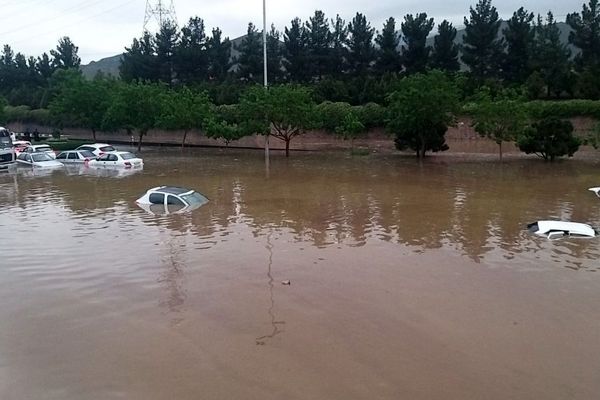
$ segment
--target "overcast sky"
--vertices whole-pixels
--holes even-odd
[[[84,63],[110,56],[123,52],[125,46],[129,46],[133,38],[141,36],[147,0],[0,0],[0,13],[2,20],[0,27],[0,44],[8,44],[17,52],[21,52],[28,56],[37,56],[55,47],[60,37],[68,35],[79,48],[79,54]],[[438,23],[447,18],[458,27],[463,26],[463,17],[468,14],[469,6],[474,4],[475,0],[300,0],[267,0],[267,14],[268,24],[274,23],[281,31],[297,15],[304,21],[318,9],[323,10],[329,19],[339,13],[348,22],[358,10],[365,14],[373,27],[380,30],[384,20],[393,15],[399,22],[406,13],[427,12]],[[181,27],[192,15],[204,18],[208,33],[214,27],[220,27],[226,35],[233,39],[244,34],[249,21],[262,27],[262,0],[174,0],[177,18]],[[501,18],[509,18],[521,5],[536,13],[544,13],[551,9],[558,20],[563,22],[567,13],[581,11],[583,0],[494,0]],[[151,4],[156,4],[158,0],[150,0]],[[162,1],[169,6],[170,0]]]

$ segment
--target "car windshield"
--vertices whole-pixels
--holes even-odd
[[[0,133],[0,145],[3,147],[12,147],[12,141],[9,134]]]
[[[134,154],[130,153],[122,153],[121,156],[124,160],[129,160],[137,157]]]
[[[44,153],[34,153],[32,156],[34,162],[52,161],[52,158],[46,154]]]
[[[85,158],[94,158],[96,157],[93,152],[86,150],[82,150],[84,151],[80,151],[80,154]]]
[[[105,152],[111,152],[115,151],[115,148],[111,146],[105,146],[100,148],[100,151]]]
[[[185,195],[181,195],[181,198],[185,200],[189,205],[200,205],[205,203],[208,202],[208,199],[197,192],[193,192]]]
[[[34,149],[37,151],[44,152],[48,152],[53,150],[48,146],[46,145],[41,145],[43,146],[38,146]]]

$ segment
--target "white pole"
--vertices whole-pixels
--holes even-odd
[[[267,33],[266,28],[267,30],[266,13],[266,0],[263,0],[263,60],[264,68],[263,72],[264,78],[264,85],[265,91],[268,87],[268,80],[267,57]],[[268,164],[269,156],[269,133],[267,133],[265,141],[265,156]]]

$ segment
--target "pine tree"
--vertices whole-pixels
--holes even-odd
[[[207,40],[204,22],[201,18],[195,17],[189,20],[186,26],[181,29],[181,39],[179,44],[176,49],[175,58],[175,70],[178,80],[183,83],[190,83],[203,81],[207,78],[208,70],[208,61]]]
[[[366,18],[363,14],[357,13],[348,26],[349,35],[347,44],[348,48],[348,56],[350,72],[355,75],[364,76],[370,71],[372,62],[374,61],[375,55],[373,40],[375,29],[371,27]]]
[[[504,64],[504,75],[506,80],[520,84],[524,83],[527,78],[530,74],[530,63],[532,47],[535,36],[535,30],[532,24],[534,18],[534,14],[527,11],[522,7],[513,13],[512,18],[507,21],[507,27],[503,31],[504,36],[507,44],[507,52]]]
[[[141,81],[157,81],[159,78],[154,38],[146,31],[140,39],[134,39],[131,47],[126,49],[119,68],[121,77],[124,81],[129,82],[136,80]]]
[[[231,66],[231,43],[228,37],[222,40],[222,31],[218,28],[214,28],[212,31],[212,36],[207,41],[208,63],[208,68],[209,78],[221,81],[225,79]]]
[[[410,74],[424,71],[429,63],[429,55],[431,48],[425,44],[427,37],[433,28],[434,22],[433,18],[427,18],[427,13],[420,13],[415,18],[412,14],[408,14],[404,17],[404,21],[401,25],[401,28],[406,46],[402,45],[402,58],[406,73]]]
[[[78,47],[73,44],[69,37],[64,37],[60,39],[55,51],[53,50],[49,51],[53,57],[53,67],[61,69],[77,68],[80,66],[81,60],[77,55],[78,51]]]
[[[400,39],[400,35],[396,29],[395,20],[392,16],[384,24],[382,31],[376,36],[375,41],[378,46],[377,53],[377,58],[375,66],[376,71],[380,74],[399,72],[402,67],[402,64],[400,54],[398,50]]]
[[[311,77],[321,80],[327,72],[329,66],[331,35],[328,21],[322,11],[317,10],[313,16],[305,23],[309,59],[305,67],[309,68]]]
[[[280,32],[276,30],[275,26],[273,24],[270,31],[267,35],[267,55],[268,77],[269,82],[280,82],[282,79],[282,45],[280,41]]]
[[[504,44],[503,40],[498,38],[498,32],[501,24],[496,8],[491,5],[491,0],[479,0],[475,8],[470,7],[470,19],[464,18],[465,30],[462,61],[469,66],[472,75],[477,79],[496,78],[500,76]]]
[[[237,49],[240,53],[237,59],[238,65],[238,69],[237,73],[240,78],[246,81],[259,83],[262,80],[263,70],[262,39],[260,34],[253,23],[249,23],[246,35]]]
[[[166,21],[161,27],[155,38],[156,50],[156,60],[158,67],[159,80],[170,85],[173,83],[175,76],[175,70],[174,66],[175,62],[175,53],[179,43],[179,33],[175,24]]]
[[[458,59],[459,47],[455,42],[457,31],[449,21],[445,20],[438,26],[438,33],[434,38],[434,44],[431,59],[431,66],[437,69],[454,72],[459,71],[460,67],[460,63]]]
[[[566,23],[573,29],[569,36],[569,42],[580,49],[581,53],[576,58],[576,62],[579,68],[590,67],[597,68],[600,64],[600,5],[598,0],[590,0],[588,5],[584,4],[581,14],[575,13],[567,15]]]
[[[288,80],[292,82],[307,82],[309,74],[306,71],[306,65],[308,58],[308,51],[306,31],[300,19],[296,18],[291,21],[291,26],[288,30],[286,26],[284,37],[284,59],[283,63],[288,76]]]
[[[329,66],[328,74],[333,77],[336,78],[342,77],[347,70],[348,57],[346,44],[348,37],[348,28],[346,22],[337,14],[336,18],[331,20],[331,24],[333,28],[331,35],[331,47],[329,61],[330,65]]]

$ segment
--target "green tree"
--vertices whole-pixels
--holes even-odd
[[[58,94],[49,105],[50,115],[61,126],[69,125],[89,129],[92,131],[93,140],[96,141],[96,133],[102,126],[103,122],[111,101],[111,96],[114,86],[114,82],[110,80],[99,78],[90,81],[86,80],[81,76],[77,76],[61,87]]]
[[[157,81],[159,78],[158,66],[156,52],[155,39],[147,32],[139,39],[134,39],[131,47],[126,49],[120,64],[119,69],[121,78],[126,82],[131,82],[136,80],[143,81]]]
[[[389,95],[388,118],[387,129],[395,135],[396,147],[401,150],[410,149],[415,150],[418,158],[424,158],[427,151],[443,151],[448,149],[445,140],[445,134],[449,126],[454,120],[454,114],[458,109],[459,95],[456,86],[445,74],[437,70],[424,74],[416,74],[401,80],[398,84],[397,90]]]
[[[283,78],[282,61],[282,46],[280,40],[280,32],[276,30],[275,26],[273,24],[267,35],[267,55],[268,77],[269,83],[281,82]]]
[[[156,49],[156,60],[158,67],[159,80],[172,86],[175,76],[175,55],[179,42],[179,33],[177,27],[174,23],[166,22],[161,25],[159,32],[156,35],[155,41]]]
[[[538,72],[544,81],[546,88],[546,96],[550,96],[559,97],[564,90],[572,90],[573,83],[571,78],[570,65],[570,51],[565,44],[561,41],[560,32],[552,13],[548,12],[545,25],[539,15],[535,31],[536,35],[534,40],[531,61],[534,71]]]
[[[328,21],[323,12],[317,9],[314,14],[306,23],[306,33],[308,53],[308,61],[304,68],[309,68],[311,77],[320,80],[327,74],[330,64],[331,34]]]
[[[331,47],[329,61],[329,75],[336,78],[340,78],[347,72],[348,66],[348,50],[346,46],[348,39],[348,27],[345,21],[337,14],[336,18],[331,20],[332,31],[331,34]]]
[[[408,14],[404,17],[404,21],[401,25],[401,28],[406,46],[402,45],[402,57],[404,66],[407,74],[411,74],[419,72],[424,72],[429,63],[429,55],[432,48],[426,45],[426,40],[434,25],[434,18],[427,18],[427,13],[419,13],[415,18],[412,14]]]
[[[304,133],[306,129],[313,127],[315,123],[314,110],[315,106],[309,90],[302,87],[287,85],[276,85],[266,90],[260,87],[253,87],[243,95],[239,105],[240,113],[244,125],[244,131],[248,133],[269,134],[274,137],[285,142],[285,153],[288,158],[290,142],[296,137]]]
[[[203,19],[196,17],[190,19],[186,25],[181,30],[181,38],[176,48],[174,58],[174,68],[178,81],[184,83],[193,83],[206,80],[208,73],[208,39],[205,32],[205,27]]]
[[[79,68],[81,61],[77,54],[78,52],[78,47],[73,44],[69,37],[64,37],[60,39],[59,38],[59,42],[55,50],[51,50],[50,52],[53,57],[52,63],[55,68],[64,69]]]
[[[485,95],[478,103],[473,118],[473,126],[480,136],[493,140],[498,146],[500,162],[503,158],[502,145],[505,142],[513,142],[524,133],[527,127],[527,114],[525,113],[523,103],[517,100],[503,98],[492,100],[489,95]]]
[[[335,128],[335,133],[340,136],[345,140],[350,140],[352,150],[354,147],[354,141],[360,134],[365,133],[365,128],[364,124],[360,121],[359,117],[352,111],[349,111],[344,117],[341,124]]]
[[[212,29],[212,37],[208,39],[207,45],[208,59],[208,72],[210,77],[219,81],[223,81],[227,75],[229,70],[231,67],[231,43],[228,37],[222,40],[222,31],[218,28]]]
[[[547,161],[554,161],[555,158],[565,156],[572,157],[579,147],[581,142],[578,138],[573,135],[573,126],[570,121],[551,117],[533,124],[532,129],[527,130],[518,140],[519,149],[527,154],[535,154]]]
[[[163,115],[164,99],[163,95],[166,89],[162,85],[137,82],[139,83],[120,84],[113,93],[110,104],[103,121],[103,128],[109,130],[125,129],[130,133],[137,132],[138,136],[138,151],[141,151],[143,138],[149,130],[157,127],[160,116]]]
[[[237,59],[238,67],[237,75],[245,81],[258,83],[262,81],[263,69],[262,38],[260,34],[253,23],[249,23],[246,36],[242,40],[241,44],[237,48],[240,54]]]
[[[535,38],[535,28],[532,23],[534,18],[534,14],[527,11],[522,7],[512,14],[514,15],[507,22],[507,27],[503,31],[507,46],[507,52],[504,64],[504,73],[505,77],[508,81],[520,84],[524,83],[530,74],[531,59],[534,40]]]
[[[401,55],[398,50],[400,41],[400,35],[396,28],[395,18],[391,17],[384,23],[382,31],[376,35],[375,41],[378,46],[375,68],[379,74],[392,73],[398,72],[402,67]]]
[[[205,92],[196,93],[185,87],[177,91],[172,90],[165,92],[162,96],[162,102],[161,113],[158,117],[156,123],[157,127],[170,130],[179,130],[183,131],[181,146],[184,148],[187,136],[190,130],[195,129],[205,129],[211,116],[210,112],[212,106],[208,96]]]
[[[460,63],[458,59],[459,47],[455,42],[457,31],[449,21],[445,20],[440,24],[438,26],[438,32],[434,39],[434,44],[431,59],[431,67],[445,71],[455,72],[460,70]]]
[[[373,37],[376,30],[371,27],[366,18],[363,14],[357,13],[348,26],[349,33],[347,42],[349,67],[351,74],[358,76],[366,75],[371,69],[371,65],[375,58],[375,50],[373,44]]]
[[[597,67],[600,63],[600,6],[598,0],[590,0],[588,5],[583,4],[582,13],[572,13],[567,15],[566,22],[572,29],[569,36],[569,42],[582,51],[576,56],[576,62],[580,69],[587,67]]]
[[[463,41],[463,53],[462,60],[470,69],[471,73],[476,79],[481,80],[489,78],[497,78],[501,69],[504,41],[498,38],[498,34],[501,22],[499,19],[497,9],[491,5],[491,0],[479,0],[475,8],[470,7],[470,19],[464,18],[465,30],[465,35]]]
[[[1,96],[0,97],[0,124],[4,124],[6,121],[6,110],[5,112],[6,107],[8,104],[5,98]]]
[[[304,26],[299,18],[296,18],[291,21],[291,26],[288,30],[286,26],[284,36],[284,57],[283,64],[288,75],[288,80],[292,82],[304,82],[308,81],[309,72],[307,73],[305,66],[309,57],[307,44],[308,40],[306,30]]]

